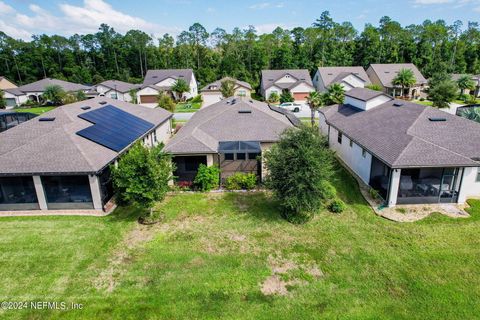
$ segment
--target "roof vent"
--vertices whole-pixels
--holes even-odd
[[[274,81],[274,79],[268,79],[268,81]]]
[[[50,122],[55,120],[55,117],[43,117],[38,119],[40,120],[38,121],[47,122],[45,121],[50,121]]]
[[[386,74],[391,73],[389,71],[385,71]]]
[[[184,75],[179,75],[179,77],[184,77]]]
[[[106,101],[102,101],[98,103],[101,105],[104,105],[108,103]]]
[[[235,104],[237,102],[236,99],[233,99],[231,102],[231,104]]]
[[[393,103],[393,106],[399,107],[404,105],[403,102],[401,102],[397,101]]]
[[[84,106],[80,108],[83,110],[88,110],[92,108],[89,106]]]
[[[328,75],[333,75],[333,73],[328,73]]]
[[[250,114],[253,112],[250,110],[239,110],[238,113],[241,114]]]
[[[472,157],[471,159],[474,161],[480,162],[480,157]]]
[[[432,122],[443,122],[447,121],[447,119],[442,117],[429,117],[428,119]]]
[[[159,77],[155,75],[153,76],[151,77],[153,78],[157,78]]]

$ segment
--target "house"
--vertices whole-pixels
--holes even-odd
[[[369,78],[362,66],[343,66],[341,67],[319,67],[316,72],[313,79],[313,83],[317,91],[321,92],[325,92],[331,84],[336,83],[341,84],[345,91],[349,90],[356,87],[360,87],[362,88],[367,85],[371,84]]]
[[[0,134],[0,207],[0,211],[23,210],[93,210],[101,212],[112,196],[112,186],[109,168],[135,142],[141,140],[149,146],[168,140],[171,130],[170,119],[173,115],[164,109],[152,109],[105,97],[98,97],[91,99],[62,106],[19,125]]]
[[[470,75],[472,80],[475,84],[475,89],[470,91],[471,92],[466,92],[464,93],[469,93],[475,96],[476,97],[480,97],[480,75]],[[466,74],[452,74],[451,76],[453,81],[458,81],[461,77],[465,75]],[[467,91],[469,90],[464,90]]]
[[[234,91],[234,96],[250,97],[252,92],[252,88],[250,84],[246,82],[242,81],[229,77],[225,77],[221,79],[207,85],[203,88],[200,91],[202,98],[203,103],[202,106],[205,107],[220,101],[223,100],[223,96],[221,92],[221,88],[222,82],[229,80],[235,82]]]
[[[96,92],[101,96],[105,96],[114,99],[127,102],[132,102],[132,97],[129,93],[133,90],[136,90],[141,86],[137,84],[133,84],[117,80],[108,80],[96,85],[95,88]]]
[[[16,88],[17,86],[16,84],[9,80],[5,77],[4,76],[0,76],[0,90]]]
[[[137,100],[139,104],[153,108],[157,106],[157,97],[162,91],[170,93],[174,98],[176,94],[172,91],[172,87],[178,79],[183,79],[191,87],[189,92],[184,93],[183,98],[188,99],[198,95],[198,86],[192,69],[162,69],[160,70],[148,70],[145,77],[143,84],[139,87],[139,91],[137,93]]]
[[[346,93],[344,104],[330,106],[320,109],[320,131],[328,136],[329,145],[343,162],[366,184],[377,190],[388,205],[393,206],[397,204],[458,203],[464,203],[467,197],[480,195],[480,124],[430,107],[395,99],[384,93],[361,88],[354,88]]]
[[[174,175],[178,177],[178,181],[193,181],[196,175],[200,164],[211,165],[217,164],[221,171],[221,182],[227,177],[237,172],[254,173],[263,178],[265,173],[258,157],[274,143],[278,141],[281,133],[286,129],[299,125],[300,121],[288,111],[257,101],[243,97],[233,97],[221,101],[199,110],[192,117],[167,144],[165,150],[173,155],[173,160],[177,166]]]
[[[381,86],[382,90],[386,93],[393,96],[400,96],[402,95],[416,98],[420,96],[428,82],[416,66],[412,63],[399,63],[395,64],[371,64],[366,71],[366,72],[372,83]],[[413,71],[416,80],[416,84],[409,88],[405,88],[405,92],[401,93],[401,86],[395,86],[392,82],[401,69],[409,69]]]
[[[299,69],[295,70],[262,70],[261,79],[261,94],[267,100],[273,92],[274,92],[280,95],[284,92],[290,92],[294,98],[295,102],[305,102],[310,92],[315,91],[309,72],[304,69]]]
[[[5,91],[5,99],[7,99],[7,106],[12,107],[17,106],[22,104],[29,100],[37,102],[42,102],[42,95],[44,92],[46,87],[54,85],[58,85],[66,92],[76,92],[80,91],[87,92],[90,88],[90,87],[83,85],[62,80],[49,78],[46,78],[41,80],[15,88],[7,89]]]

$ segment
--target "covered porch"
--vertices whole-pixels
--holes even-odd
[[[261,166],[259,158],[262,151],[260,142],[256,141],[224,141],[219,143],[219,153],[220,179],[221,183],[224,183],[226,178],[238,172],[245,173],[252,173],[257,175],[257,177],[261,177]]]

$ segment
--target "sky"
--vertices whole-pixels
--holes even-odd
[[[465,26],[468,21],[480,21],[480,0],[392,0],[388,1],[374,0],[357,1],[353,0],[336,1],[328,0],[297,0],[293,1],[259,0],[232,1],[226,0],[143,0],[129,1],[97,0],[0,0],[0,30],[15,38],[30,40],[32,34],[58,34],[66,36],[96,32],[100,23],[106,23],[119,32],[124,33],[131,29],[139,29],[158,38],[165,33],[176,35],[198,21],[210,32],[217,27],[230,31],[235,27],[245,28],[250,25],[254,26],[260,34],[270,32],[278,26],[289,29],[297,26],[306,27],[310,25],[327,9],[336,22],[350,21],[358,30],[362,30],[366,22],[377,25],[380,18],[385,15],[405,25],[422,23],[426,19],[435,20],[442,19],[450,24],[456,20],[462,20]]]

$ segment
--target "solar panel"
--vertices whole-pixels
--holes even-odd
[[[78,117],[92,123],[93,125],[77,132],[78,135],[83,137],[117,152],[122,150],[151,129],[155,125],[111,105],[110,105],[91,111],[77,115]]]

